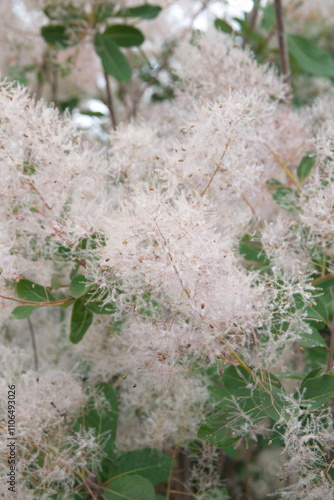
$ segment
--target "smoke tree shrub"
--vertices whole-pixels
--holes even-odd
[[[7,79],[1,81],[1,231],[0,235],[1,377],[1,405],[4,442],[7,437],[7,385],[16,385],[17,499],[177,499],[182,495],[203,500],[247,498],[329,499],[333,497],[333,444],[332,401],[334,397],[333,196],[334,174],[332,89],[306,109],[291,106],[289,90],[274,68],[260,63],[249,49],[221,31],[194,32],[192,23],[178,33],[160,61],[173,85],[174,100],[168,101],[160,81],[160,100],[153,106],[148,100],[154,74],[150,44],[158,35],[165,6],[124,2],[61,2],[58,6],[41,1],[43,12],[27,1],[24,8],[40,21],[41,47],[46,42],[56,69],[62,53],[84,43],[90,47],[96,69],[103,77],[113,131],[101,132],[102,142],[82,135],[69,112],[63,115],[53,105],[33,97],[29,89]],[[138,26],[155,26],[147,35],[149,63],[139,63],[141,36]],[[6,482],[8,463],[1,461],[1,494],[11,499]],[[269,6],[260,11],[264,31],[270,18]],[[127,107],[133,120],[116,125]],[[193,23],[201,11],[193,7],[189,14]],[[116,89],[119,115],[111,102]],[[137,75],[145,70],[150,73],[147,81]]]

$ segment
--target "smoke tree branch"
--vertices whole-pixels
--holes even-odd
[[[280,67],[284,82],[289,86],[289,90],[291,90],[291,76],[289,60],[286,38],[283,16],[282,0],[275,0],[275,13],[276,17],[278,38],[280,59]]]

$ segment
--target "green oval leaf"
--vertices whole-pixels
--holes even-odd
[[[36,308],[33,306],[19,306],[15,308],[14,308],[12,312],[12,317],[14,317],[16,319],[24,319],[30,316],[33,311]]]
[[[116,436],[118,417],[118,405],[116,392],[112,386],[105,382],[103,382],[96,385],[97,392],[95,397],[99,398],[96,404],[94,396],[89,399],[81,414],[82,416],[78,419],[74,425],[74,429],[77,431],[82,427],[87,430],[91,428],[95,429],[96,436],[102,436],[101,448],[107,457],[111,457]],[[98,409],[96,408],[98,404]]]
[[[95,49],[101,60],[104,69],[106,73],[112,76],[118,80],[123,82],[127,82],[131,77],[131,69],[128,62],[126,58],[119,49],[117,44],[106,35],[97,33],[95,36],[94,41]]]
[[[114,17],[138,17],[144,19],[153,19],[158,16],[161,10],[162,10],[160,6],[147,3],[140,6],[122,9],[114,14]]]
[[[88,291],[88,292],[83,298],[85,305],[85,307],[94,313],[99,314],[113,314],[117,311],[116,304],[113,302],[106,302],[103,297],[99,300],[94,299],[95,293],[94,289],[93,291]],[[107,295],[105,295],[105,298],[107,298]]]
[[[84,303],[81,299],[77,299],[74,304],[73,307],[71,319],[70,334],[70,338],[71,342],[75,344],[81,341],[83,337],[89,328],[92,322],[93,318],[93,313],[86,308]]]
[[[315,303],[307,306],[306,310],[308,315],[308,319],[312,322],[312,326],[318,330],[324,328],[324,326],[329,324],[329,318],[330,314],[329,312],[329,308],[325,301],[323,296],[315,297]]]
[[[269,259],[264,251],[261,243],[257,241],[252,240],[250,235],[245,235],[240,242],[238,248],[240,256],[241,255],[248,261],[256,263],[263,265],[269,265],[270,263]]]
[[[115,304],[111,302],[104,304],[102,301],[90,302],[89,301],[85,303],[86,308],[94,313],[99,314],[113,314],[116,312],[116,308]]]
[[[112,480],[105,485],[104,496],[105,500],[155,500],[155,494],[153,486],[148,480],[141,476],[137,475],[129,475]]]
[[[229,446],[239,440],[242,436],[238,436],[233,429],[234,425],[238,425],[243,422],[238,422],[238,418],[235,416],[235,412],[229,411],[224,409],[206,418],[206,419],[200,426],[197,434],[198,438],[203,440],[216,447],[224,448]]]
[[[312,332],[305,332],[299,333],[300,340],[298,340],[298,342],[301,346],[305,348],[322,347],[326,347],[326,343],[316,328],[312,327],[311,328]]]
[[[49,25],[41,27],[41,34],[45,41],[49,44],[55,46],[55,48],[60,48],[60,49],[68,47],[71,43],[70,38],[67,32],[66,26],[62,25],[58,25],[54,24],[55,25]]]
[[[298,167],[297,168],[297,174],[298,178],[301,182],[305,180],[309,175],[314,166],[316,161],[316,157],[311,153],[307,153],[302,159]]]
[[[275,179],[270,179],[266,181],[266,185],[274,189],[272,194],[273,198],[280,207],[287,211],[291,213],[296,213],[298,210],[297,202],[298,200],[298,195],[296,191],[288,187],[279,187],[282,186],[281,182]]]
[[[112,476],[114,477],[122,475],[136,474],[146,478],[148,480],[154,485],[158,484],[166,480],[169,475],[172,463],[172,459],[165,454],[157,450],[148,448],[130,451],[122,454],[113,462],[112,471]]]
[[[114,41],[118,46],[125,47],[139,46],[144,42],[145,38],[141,31],[133,27],[125,25],[112,25],[105,30],[104,35]]]
[[[88,291],[92,286],[91,284],[87,284],[86,278],[85,276],[80,274],[81,275],[76,275],[72,280],[70,285],[69,290],[70,295],[76,298],[78,298],[86,294]]]
[[[317,409],[327,404],[328,400],[334,397],[334,373],[329,373],[323,375],[310,378],[306,378],[301,385],[300,390],[303,394],[303,401],[308,403],[309,406],[313,409]]]
[[[334,59],[329,52],[324,49],[319,47],[310,40],[300,36],[289,34],[287,38],[289,54],[291,55],[300,68],[307,73],[319,76],[333,78],[334,76]]]
[[[47,288],[37,284],[29,280],[25,279],[22,279],[16,283],[16,291],[19,298],[35,302],[51,302],[57,299],[51,294]]]
[[[214,25],[217,30],[221,30],[222,32],[230,34],[233,33],[233,28],[223,19],[216,18],[214,22]]]

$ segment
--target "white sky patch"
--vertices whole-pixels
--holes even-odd
[[[89,99],[87,102],[85,107],[90,111],[93,112],[99,112],[106,115],[108,114],[108,107],[103,103],[99,100],[95,99]]]
[[[250,12],[254,6],[253,0],[229,0],[228,3],[219,2],[213,3],[210,7],[210,12],[213,19],[217,18],[225,18],[230,21],[234,17],[243,17],[244,12]],[[212,19],[210,19],[206,11],[195,20],[194,27],[196,29],[203,30],[207,30],[211,23],[212,23]]]

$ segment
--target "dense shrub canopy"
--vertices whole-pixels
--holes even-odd
[[[2,460],[0,493],[6,498],[30,499],[175,500],[186,497],[201,500],[250,498],[333,499],[333,491],[334,303],[334,165],[333,130],[334,106],[333,6],[328,1],[254,2],[251,12],[232,14],[231,5],[216,1],[162,0],[152,3],[133,1],[2,1],[0,5],[3,13],[0,93],[1,227],[0,235],[1,395],[3,441],[15,438],[15,461]],[[9,473],[15,476],[14,485],[5,479]],[[15,405],[8,391],[16,394]]]

